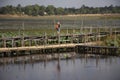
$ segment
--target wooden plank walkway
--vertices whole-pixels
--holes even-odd
[[[16,51],[29,50],[35,50],[44,49],[55,48],[59,48],[70,47],[74,47],[78,45],[95,45],[97,43],[95,42],[89,42],[87,43],[80,43],[76,44],[74,43],[64,44],[50,45],[34,46],[31,46],[19,47],[5,48],[0,48],[0,52],[5,52]]]

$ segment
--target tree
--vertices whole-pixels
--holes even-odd
[[[55,11],[55,7],[52,5],[48,5],[45,11],[46,11],[48,15],[54,15],[55,14],[54,9]]]
[[[24,10],[25,14],[30,15],[32,15],[33,7],[30,5],[29,5],[25,7]]]
[[[23,14],[23,13],[32,16],[30,15],[35,16],[41,15],[42,16],[43,16],[47,14],[50,15],[60,15],[75,14],[94,14],[98,13],[102,14],[107,13],[120,13],[120,6],[113,6],[113,5],[102,7],[90,7],[83,5],[82,4],[81,8],[77,8],[77,9],[73,7],[74,8],[65,8],[59,7],[57,8],[52,5],[48,5],[47,7],[43,6],[39,6],[38,4],[32,5],[30,5],[23,7],[19,4],[18,3],[17,7],[11,6],[13,5],[8,5],[4,7],[0,7],[0,14]]]
[[[44,6],[40,6],[39,9],[39,15],[43,16],[45,12],[46,7]]]
[[[21,15],[22,11],[22,8],[20,4],[18,4],[16,10],[17,8],[18,13],[20,13]]]
[[[7,6],[2,8],[2,10],[3,12],[1,13],[6,14],[16,14],[17,10],[16,11],[16,7],[14,7],[11,5],[7,5]]]
[[[63,15],[64,13],[64,9],[61,7],[55,9],[55,14],[58,15]]]
[[[85,12],[85,10],[86,6],[84,5],[82,5],[81,9],[81,13],[84,14]]]
[[[33,10],[32,15],[35,16],[39,15],[39,5],[35,4],[37,5],[33,5]]]

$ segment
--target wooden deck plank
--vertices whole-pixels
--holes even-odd
[[[78,45],[93,45],[97,43],[95,42],[87,42],[89,43],[84,43],[74,44],[76,43],[63,44],[52,45],[48,45],[36,46],[31,46],[19,47],[5,48],[0,48],[0,52],[7,52],[12,51],[16,51],[29,50],[34,50],[41,49],[54,48],[59,48],[70,47],[74,47]]]

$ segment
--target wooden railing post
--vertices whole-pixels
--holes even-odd
[[[14,39],[12,39],[12,47],[16,46],[14,44]]]
[[[47,35],[45,31],[44,38],[44,45],[47,45]]]
[[[32,41],[33,40],[29,39],[29,46],[32,46]]]
[[[22,36],[21,41],[21,46],[24,46],[24,36]]]
[[[3,47],[6,48],[6,39],[4,39],[3,42]]]

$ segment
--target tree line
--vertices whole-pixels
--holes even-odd
[[[73,8],[75,7],[69,8],[56,7],[52,5],[44,6],[43,5],[41,6],[37,4],[33,5],[28,5],[24,7],[23,7],[19,4],[16,6],[8,5],[4,7],[0,7],[0,14],[11,14],[15,15],[13,14],[24,15],[37,16],[52,15],[61,15],[76,14],[98,14],[113,13],[120,13],[120,6],[113,6],[113,5],[102,7],[90,7],[83,5],[79,8]]]

